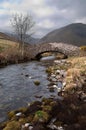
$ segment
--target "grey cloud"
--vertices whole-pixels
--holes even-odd
[[[52,6],[53,8],[53,6],[59,9],[68,8],[70,5],[72,1],[73,4],[73,0],[47,0],[46,4],[47,2],[47,6],[48,5]]]
[[[81,20],[82,22],[85,17],[86,19],[86,0],[44,0],[43,3],[44,1],[43,5],[41,5],[43,9],[43,12],[46,8],[50,8],[50,10],[54,13],[52,13],[48,15],[41,15],[40,17],[39,13],[40,12],[36,13],[35,12],[37,8],[36,9],[34,5],[34,9],[32,6],[30,9],[30,10],[29,9],[28,7],[27,11],[29,12],[30,11],[31,14],[33,18],[33,19],[36,23],[36,29],[35,33],[36,31],[35,35],[37,36],[40,35],[38,36],[43,36],[49,32],[55,29],[59,28],[68,24],[70,24]],[[46,20],[50,21],[51,25],[53,22],[53,26],[52,26],[49,28],[45,27],[45,25],[43,24],[43,20],[44,21]],[[3,18],[3,21],[6,21],[11,17],[7,15],[2,15],[4,16],[0,16],[1,21]],[[39,23],[42,23],[41,25],[43,25],[43,26],[42,27],[37,25],[39,25]],[[37,1],[41,2],[39,0]],[[85,23],[85,20],[84,21]]]
[[[5,20],[9,20],[10,19],[10,15],[0,15],[0,19],[3,20],[1,19]]]
[[[76,16],[81,17],[86,16],[86,0],[73,0],[75,1],[71,0],[47,0],[46,4],[50,6],[52,7],[50,8],[55,7],[60,10],[65,9],[67,9],[69,14],[70,14],[71,11],[74,11]]]
[[[46,28],[45,31],[42,31],[45,33],[53,30],[66,25],[69,24],[73,23],[78,19],[86,18],[86,10],[85,12],[86,8],[86,0],[73,0],[75,1],[71,0],[46,0],[45,2],[47,6],[51,8],[52,10],[55,9],[60,12],[58,13],[56,13],[46,18],[47,17],[43,18],[43,21],[45,19],[47,19],[53,22],[54,23],[54,27],[48,30]],[[66,10],[66,12],[62,14],[61,13],[62,10]],[[42,19],[40,19],[39,17],[39,21],[41,21]]]

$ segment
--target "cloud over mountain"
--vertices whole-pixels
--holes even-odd
[[[86,8],[86,0],[74,0],[76,1],[68,0],[31,0],[33,1],[27,0],[14,0],[16,1],[10,0],[0,0],[0,30],[2,29],[6,30],[10,29],[9,19],[11,18],[12,14],[16,12],[21,13],[29,13],[33,16],[35,23],[36,21],[35,29],[34,29],[36,33],[35,32],[35,36],[41,36],[41,37],[51,31],[57,28],[59,28],[65,25],[76,22],[81,22],[86,24],[86,16],[85,12]]]

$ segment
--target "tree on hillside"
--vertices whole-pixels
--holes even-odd
[[[17,13],[13,15],[11,19],[11,24],[14,30],[17,35],[20,42],[19,43],[19,47],[22,53],[23,56],[24,50],[24,39],[26,38],[26,34],[28,33],[30,37],[33,33],[33,31],[32,30],[34,26],[35,22],[33,20],[32,16],[28,14],[27,15],[19,14],[18,15]]]

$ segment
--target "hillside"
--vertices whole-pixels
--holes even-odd
[[[4,52],[5,51],[10,48],[18,45],[18,43],[16,39],[9,36],[5,34],[0,32],[0,53]]]
[[[39,42],[39,38],[35,38],[31,36],[30,37],[27,33],[24,40],[25,43],[34,44],[38,43]],[[18,36],[16,34],[8,33],[4,33],[8,35],[6,36],[13,38],[14,39],[18,39]]]
[[[5,33],[1,32],[0,33],[0,40],[4,40],[2,39],[11,41],[15,42],[18,42],[18,40],[14,37]]]
[[[63,27],[59,29],[57,29],[49,33],[40,40],[40,43],[44,43],[55,42],[61,42],[75,45],[79,46],[86,45],[86,24],[78,23],[74,23],[76,24],[71,24],[67,26]]]

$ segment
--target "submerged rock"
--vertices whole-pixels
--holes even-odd
[[[35,82],[34,80],[34,84],[38,86],[39,84],[40,86],[40,81],[36,80]]]

